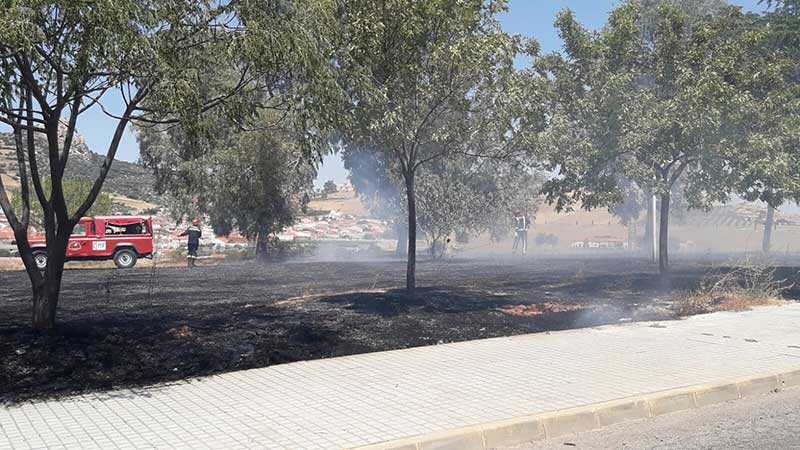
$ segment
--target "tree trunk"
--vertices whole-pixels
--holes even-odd
[[[408,206],[408,250],[407,261],[406,290],[408,295],[412,297],[415,293],[416,245],[416,240],[417,223],[415,197],[414,180],[415,173],[412,169],[405,174],[406,191]]]
[[[18,251],[28,275],[32,290],[32,328],[44,331],[53,329],[55,325],[55,314],[58,298],[61,275],[59,271],[55,270],[55,266],[50,267],[48,271],[44,272],[40,271],[34,260],[31,247],[28,238],[27,217],[22,223],[18,221],[7,200],[4,196],[0,195],[0,209],[8,218],[13,230]],[[63,246],[61,254],[65,256],[68,237]],[[50,249],[56,249],[55,244],[48,247],[48,252],[56,253]],[[60,269],[63,270],[63,257]],[[5,189],[1,182],[0,189]],[[48,279],[55,282],[48,284]]]
[[[57,291],[55,298],[50,295],[51,291],[49,284],[45,281],[33,286],[32,326],[35,330],[42,331],[47,331],[52,330],[55,326],[55,318],[58,295]]]
[[[264,233],[259,233],[257,237],[256,248],[255,252],[256,260],[260,262],[264,262],[267,261],[269,254],[268,248],[269,244],[269,238],[264,236]]]
[[[652,195],[648,194],[647,197],[647,208],[645,224],[644,237],[643,248],[648,256],[649,257],[654,254],[653,243],[654,230],[653,225],[653,216],[655,213],[652,200]]]
[[[669,221],[670,201],[671,199],[669,191],[661,195],[660,218],[659,241],[659,272],[663,274],[669,272],[669,258],[668,254],[669,240]]]
[[[408,228],[401,223],[397,223],[395,226],[398,237],[396,249],[396,256],[402,257],[407,255],[408,245]]]
[[[774,220],[775,210],[772,206],[768,206],[764,229],[764,232],[762,244],[762,250],[764,254],[769,254],[771,249],[771,242],[774,225]]]
[[[66,251],[71,230],[66,230],[56,234],[55,239],[47,247],[48,260],[43,279],[32,283],[33,298],[32,317],[32,328],[39,331],[52,331],[55,327],[56,313],[60,292],[66,256]],[[36,278],[31,276],[32,280]]]
[[[439,236],[432,238],[429,242],[430,251],[432,260],[436,261],[443,260],[445,251],[444,242],[444,238]]]

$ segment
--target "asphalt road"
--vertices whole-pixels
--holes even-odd
[[[501,450],[673,450],[800,450],[800,429],[797,424],[800,419],[800,389],[791,389],[778,393],[739,400],[692,411],[663,416],[653,419],[620,424],[601,431],[581,434],[528,445],[523,445]]]

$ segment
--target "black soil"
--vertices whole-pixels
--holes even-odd
[[[0,402],[8,404],[32,399],[144,385],[289,362],[478,339],[592,326],[632,320],[671,320],[669,304],[673,292],[694,288],[709,266],[698,263],[678,264],[666,284],[644,260],[609,258],[582,260],[557,258],[510,261],[453,261],[445,263],[421,263],[418,269],[418,294],[411,300],[401,290],[406,268],[403,262],[307,262],[252,266],[245,264],[187,268],[115,270],[69,270],[65,273],[56,332],[43,335],[30,331],[30,293],[27,276],[22,272],[0,272]],[[793,275],[798,269],[783,268],[779,273]],[[800,291],[793,289],[788,297],[799,298]]]

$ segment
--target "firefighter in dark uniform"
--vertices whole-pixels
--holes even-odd
[[[194,267],[197,256],[197,252],[199,245],[199,241],[202,234],[199,224],[199,219],[193,219],[191,226],[187,230],[180,234],[180,236],[188,236],[188,267]]]
[[[529,226],[529,220],[527,215],[523,215],[520,209],[514,209],[515,238],[511,252],[516,253],[519,248],[522,254],[527,253],[527,237]]]

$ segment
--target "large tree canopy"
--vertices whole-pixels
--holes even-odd
[[[761,51],[769,36],[767,30],[742,28],[741,14],[736,8],[721,17],[695,21],[679,7],[669,4],[658,6],[651,40],[642,40],[641,31],[646,17],[637,1],[629,1],[612,12],[607,27],[599,34],[591,33],[579,25],[570,11],[559,15],[558,26],[566,45],[566,56],[551,55],[543,60],[540,69],[552,78],[554,98],[546,157],[550,168],[559,174],[545,186],[548,197],[561,210],[579,202],[586,208],[617,205],[623,200],[619,182],[623,176],[644,189],[659,194],[661,201],[660,269],[668,269],[668,222],[672,188],[683,174],[687,173],[685,188],[688,203],[695,207],[705,207],[728,198],[739,180],[732,171],[734,164],[755,150],[743,144],[742,136],[754,107],[765,102],[753,89],[785,76],[781,54]]]
[[[638,0],[641,10],[641,37],[647,44],[654,44],[657,29],[659,14],[659,8],[664,5],[672,5],[679,8],[688,15],[690,21],[695,22],[722,15],[729,11],[730,6],[726,0]],[[644,247],[649,255],[656,250],[653,246],[653,238],[656,231],[653,225],[653,217],[657,215],[657,202],[651,201],[653,193],[645,190],[634,182],[623,175],[619,175],[618,180],[623,196],[621,203],[610,208],[610,212],[618,217],[623,224],[632,225],[638,220],[642,211],[646,211],[643,241]],[[671,191],[673,218],[678,214],[685,214],[687,205],[683,193],[685,181],[685,176],[679,178]]]

